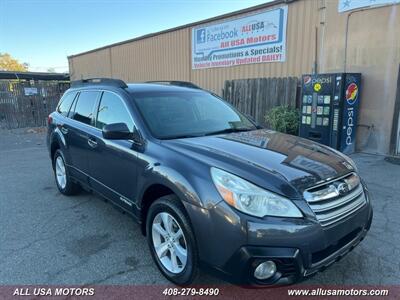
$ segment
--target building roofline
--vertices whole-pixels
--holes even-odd
[[[175,31],[186,28],[192,27],[206,23],[209,23],[221,19],[227,18],[265,8],[273,6],[280,4],[286,4],[291,3],[298,0],[275,0],[254,6],[236,11],[224,14],[206,19],[194,22],[164,30],[152,33],[147,34],[134,38],[114,43],[76,54],[71,55],[67,56],[68,59],[98,51],[107,49],[112,47],[121,45],[148,38],[159,35]]]
[[[15,80],[13,79],[36,80],[48,80],[65,81],[69,81],[70,77],[68,73],[60,73],[38,72],[28,72],[8,71],[0,71],[0,79],[6,79],[11,80],[9,79]]]

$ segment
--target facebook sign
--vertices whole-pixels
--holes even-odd
[[[204,29],[198,29],[196,33],[197,33],[197,37],[196,42],[199,43],[205,43],[206,34],[206,30]]]
[[[245,64],[256,63],[279,62],[285,61],[286,49],[286,32],[287,16],[288,6],[283,6],[238,18],[226,20],[222,20],[218,23],[205,24],[192,28],[191,34],[192,50],[192,69],[198,69],[218,67],[227,67]]]

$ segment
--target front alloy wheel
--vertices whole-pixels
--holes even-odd
[[[148,244],[154,261],[161,272],[167,279],[178,285],[188,285],[194,280],[198,272],[198,251],[195,237],[191,226],[189,217],[185,210],[184,206],[177,196],[173,195],[166,195],[153,202],[148,211],[146,219],[146,229]]]
[[[187,261],[187,246],[184,234],[178,223],[172,215],[166,212],[162,212],[157,214],[153,221],[152,228],[152,233],[153,245],[159,260],[164,267],[170,272],[176,274],[182,272],[186,265]]]

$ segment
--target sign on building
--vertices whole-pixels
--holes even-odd
[[[286,45],[287,5],[275,9],[252,15],[207,26],[201,26],[192,29],[192,69],[198,69],[218,67],[227,67],[246,64],[256,63],[279,62],[285,61]]]
[[[339,12],[343,12],[356,9],[370,7],[378,6],[395,4],[400,3],[400,0],[339,0],[338,9]]]

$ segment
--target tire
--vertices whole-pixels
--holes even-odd
[[[197,277],[198,271],[198,250],[196,244],[196,240],[187,215],[179,199],[174,195],[167,195],[158,199],[150,206],[147,217],[146,225],[147,239],[151,254],[158,268],[165,277],[172,282],[178,285],[184,286],[190,284]],[[161,238],[160,227],[164,230],[164,235],[171,231],[166,230],[165,223],[165,219],[170,221],[172,225],[172,233],[167,238]],[[158,245],[159,253],[164,252],[161,260],[156,250],[156,245]],[[169,245],[168,249],[163,251],[165,243]],[[182,238],[178,233],[181,228]],[[185,249],[186,251],[186,263],[184,257]]]
[[[80,186],[76,183],[71,180],[68,169],[65,165],[65,159],[63,154],[61,150],[57,149],[54,155],[53,160],[53,166],[54,174],[57,186],[60,192],[65,195],[73,195],[77,194],[80,190]],[[64,174],[64,181],[60,179],[63,172]],[[63,171],[62,173],[62,169],[63,167]]]

